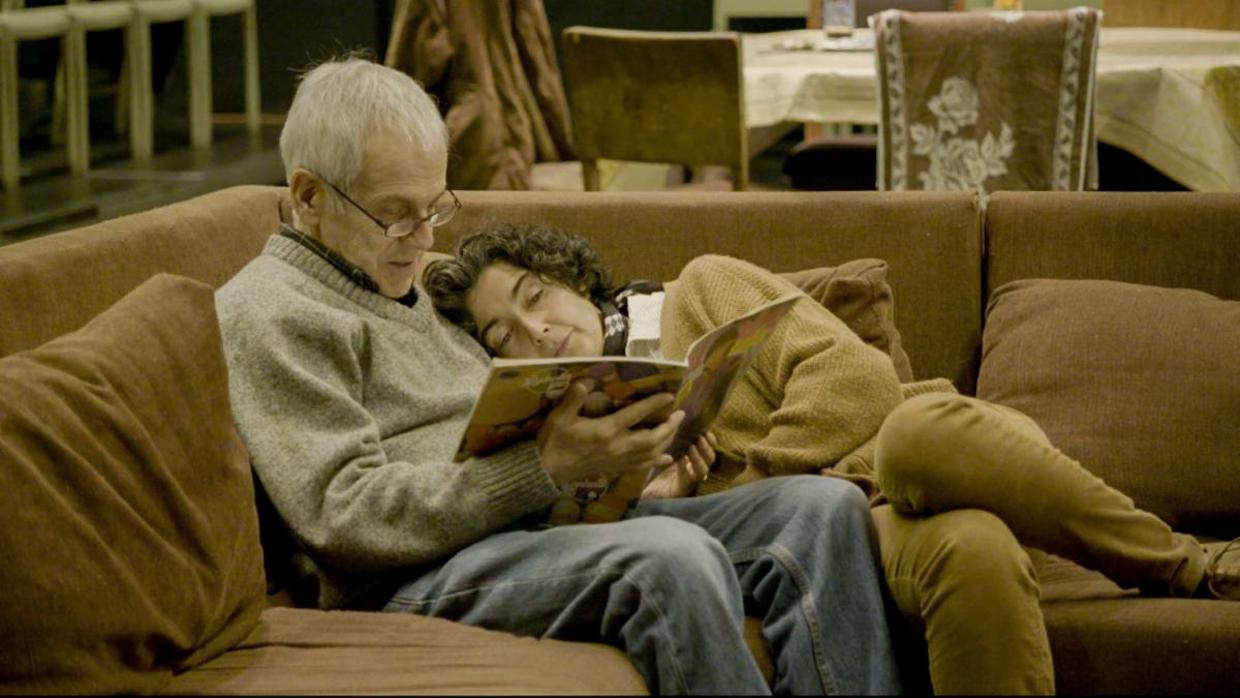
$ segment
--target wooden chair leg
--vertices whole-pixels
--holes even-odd
[[[117,92],[112,121],[115,135],[120,136],[127,133],[130,116],[130,110],[132,98],[131,71],[130,59],[128,53],[129,32],[126,28],[125,35],[126,50],[122,58],[120,71],[117,84]]]
[[[748,167],[743,165],[729,168],[733,191],[744,191],[747,187],[748,181]]]
[[[261,101],[259,63],[259,48],[256,11],[256,2],[252,2],[244,13],[242,22],[245,39],[244,59],[245,67],[245,100],[246,122],[248,131],[253,134],[259,133],[261,129]]]
[[[147,161],[153,156],[153,121],[154,101],[152,81],[151,50],[151,34],[150,23],[144,18],[135,16],[128,31],[127,48],[129,91],[129,134],[131,157],[137,161]]]
[[[69,170],[76,175],[84,174],[89,168],[89,114],[88,73],[86,55],[86,32],[81,26],[74,24],[63,40],[62,65],[64,78],[65,140]]]
[[[188,35],[189,108],[190,135],[191,145],[197,148],[208,146],[212,143],[212,86],[210,40],[210,17],[204,4],[196,3],[187,25]]]
[[[20,182],[19,151],[20,134],[19,127],[17,54],[16,42],[13,38],[0,34],[0,180],[7,191],[17,188]]]
[[[600,179],[599,175],[598,164],[596,160],[588,160],[581,160],[583,183],[583,187],[585,191],[600,191]]]
[[[52,82],[52,116],[49,137],[49,142],[54,146],[60,146],[64,145],[67,128],[67,94],[65,60],[65,43],[62,39],[62,45],[55,75]]]

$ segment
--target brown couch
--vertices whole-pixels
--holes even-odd
[[[521,638],[423,617],[287,608],[263,597],[257,522],[247,462],[231,431],[210,293],[259,251],[278,221],[282,188],[236,187],[152,211],[0,248],[0,459],[9,473],[0,477],[4,603],[0,603],[0,689],[236,693],[370,692],[493,693],[644,693],[644,683],[618,650],[594,644]],[[964,392],[1016,405],[1038,418],[1058,446],[1182,529],[1215,539],[1240,535],[1240,389],[1235,358],[1240,355],[1240,196],[1207,194],[997,193],[983,216],[968,193],[637,193],[463,192],[459,219],[439,233],[439,250],[485,219],[532,220],[556,225],[592,238],[620,277],[672,278],[686,261],[705,251],[736,255],[782,272],[869,258],[885,259],[898,330],[916,377],[947,376]],[[1043,600],[1060,691],[1078,693],[1234,693],[1240,690],[1240,604],[1141,597],[1054,556],[1041,566]],[[1115,280],[1124,284],[1022,281],[1049,278]]]

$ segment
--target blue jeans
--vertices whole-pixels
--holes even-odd
[[[623,649],[655,694],[710,693],[765,694],[770,692],[743,638],[744,614],[759,616],[775,665],[775,693],[898,693],[900,686],[886,619],[871,515],[862,492],[850,483],[817,475],[767,479],[705,497],[641,501],[623,522],[497,533],[472,545],[401,587],[384,610],[412,612],[523,635],[610,643]]]

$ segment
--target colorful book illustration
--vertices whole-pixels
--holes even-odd
[[[690,346],[685,361],[607,356],[536,359],[494,359],[486,382],[476,402],[456,453],[456,461],[486,455],[522,439],[534,437],[574,380],[587,380],[593,385],[581,413],[587,416],[603,416],[657,392],[675,392],[676,400],[667,412],[656,417],[659,422],[674,410],[684,410],[685,417],[667,452],[678,459],[713,422],[733,384],[744,374],[777,324],[799,296],[790,296],[768,303],[703,335]],[[621,478],[601,476],[591,481],[565,484],[565,496],[585,508],[583,520],[616,520],[639,494],[648,473]],[[572,518],[565,503],[559,519]]]
[[[797,296],[789,296],[758,308],[703,335],[690,346],[686,361],[615,356],[576,357],[543,359],[493,359],[487,380],[475,404],[456,456],[457,461],[494,452],[520,439],[533,437],[574,380],[583,379],[595,384],[581,413],[600,417],[657,392],[676,392],[677,398],[670,410],[683,409],[687,414],[668,452],[678,458],[712,422],[734,381],[746,370],[778,321],[784,316]]]

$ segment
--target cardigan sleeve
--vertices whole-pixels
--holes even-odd
[[[717,424],[719,429],[736,429],[754,437],[740,445],[746,465],[769,475],[815,473],[832,465],[870,440],[901,397],[900,383],[890,360],[879,350],[867,345],[830,311],[775,274],[744,261],[723,256],[703,256],[688,264],[675,284],[670,285],[663,318],[665,352],[668,356],[683,357],[694,338],[753,308],[789,294],[802,294],[802,299],[779,324],[741,384],[729,395]]]

